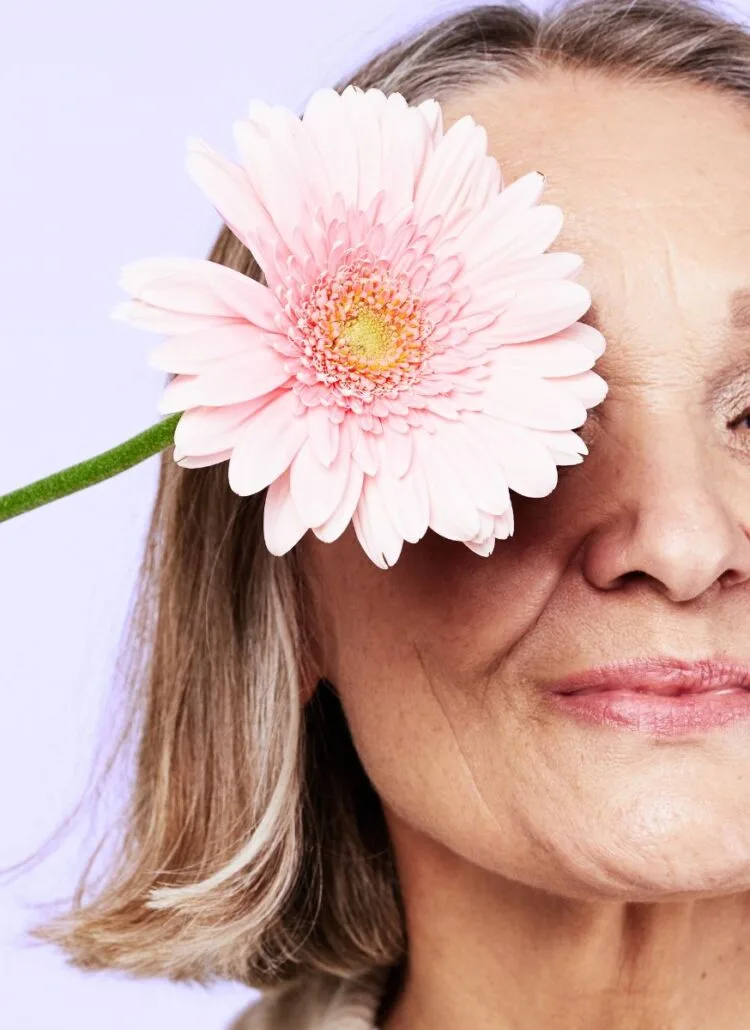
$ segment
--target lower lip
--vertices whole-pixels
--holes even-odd
[[[553,702],[564,711],[585,722],[626,728],[658,736],[676,736],[706,731],[729,726],[738,721],[750,717],[750,690],[738,688],[666,696],[624,689],[604,690],[587,693],[551,695]]]

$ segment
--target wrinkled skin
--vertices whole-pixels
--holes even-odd
[[[445,127],[467,112],[484,126],[507,183],[532,169],[545,172],[544,200],[563,207],[565,227],[551,249],[581,253],[594,307],[585,318],[603,331],[609,346],[595,368],[609,383],[609,394],[579,432],[591,450],[582,465],[561,469],[557,489],[543,500],[513,496],[516,532],[487,559],[433,534],[405,548],[394,569],[379,570],[365,557],[351,529],[333,545],[308,535],[301,545],[321,587],[323,651],[318,671],[336,684],[363,764],[383,801],[405,895],[411,960],[405,987],[385,1021],[385,1030],[592,1028],[747,1028],[750,992],[743,949],[750,940],[750,720],[687,738],[660,739],[643,732],[585,725],[553,709],[542,690],[551,679],[608,661],[638,656],[750,658],[750,302],[731,295],[750,284],[750,112],[728,98],[685,85],[637,85],[558,71],[539,81],[491,84],[444,105]]]

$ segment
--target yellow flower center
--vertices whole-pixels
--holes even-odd
[[[297,326],[303,346],[303,364],[316,372],[319,380],[338,387],[342,394],[365,397],[409,387],[422,376],[425,360],[431,351],[429,340],[436,326],[424,313],[422,300],[411,291],[406,276],[391,274],[386,262],[359,258],[338,268],[334,274],[322,273],[308,291],[298,311]]]
[[[353,354],[369,364],[387,365],[397,357],[398,349],[397,334],[381,314],[365,308],[351,320],[339,335],[339,340],[345,344]]]

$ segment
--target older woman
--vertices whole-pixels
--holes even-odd
[[[546,174],[546,197],[567,215],[555,248],[580,253],[593,304],[586,317],[609,341],[598,368],[610,390],[580,431],[591,452],[582,465],[561,469],[559,485],[547,497],[514,499],[516,532],[485,558],[430,531],[385,573],[368,561],[350,529],[332,544],[307,534],[283,560],[266,553],[258,500],[239,502],[216,467],[187,475],[164,460],[134,640],[149,664],[134,667],[134,724],[139,735],[138,773],[121,864],[93,898],[44,931],[82,965],[185,979],[234,978],[265,991],[236,1025],[243,1030],[497,1030],[746,1029],[750,1023],[750,718],[750,39],[743,29],[695,5],[657,0],[584,0],[544,18],[506,5],[478,7],[432,26],[374,59],[352,81],[418,100],[439,98],[447,126],[468,112],[484,127],[507,182],[537,168]],[[250,253],[224,228],[211,257],[259,279]],[[151,889],[177,887],[154,907]]]

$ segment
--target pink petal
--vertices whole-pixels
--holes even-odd
[[[514,530],[514,515],[512,507],[502,515],[494,518],[494,534],[496,539],[505,539],[512,535]]]
[[[377,472],[378,467],[377,460],[377,456],[374,445],[374,440],[371,434],[366,432],[359,432],[356,437],[351,453],[354,460],[367,475],[374,476]]]
[[[493,352],[490,364],[494,374],[501,376],[508,370],[519,368],[528,370],[536,375],[548,377],[565,377],[589,370],[596,360],[592,351],[582,344],[568,343],[553,337],[520,344],[510,344],[499,348]]]
[[[242,496],[253,494],[267,486],[286,470],[306,438],[305,420],[294,416],[294,394],[290,391],[284,391],[275,399],[255,413],[245,425],[233,451],[229,466],[229,483],[233,491]]]
[[[212,274],[212,288],[231,310],[244,318],[252,325],[273,333],[283,330],[290,324],[287,316],[278,299],[270,289],[256,280],[235,270],[217,263],[211,263],[217,271],[222,270],[219,274]]]
[[[601,403],[608,394],[608,384],[603,378],[593,371],[588,371],[575,376],[570,376],[562,380],[553,379],[547,380],[554,385],[559,384],[587,408],[591,408]]]
[[[429,143],[430,128],[425,117],[412,118],[413,111],[399,92],[388,94],[384,109],[380,113],[383,185],[385,190],[384,203],[380,217],[385,222],[413,201],[416,172],[422,161],[422,156]]]
[[[344,495],[337,509],[325,523],[313,528],[313,533],[321,540],[325,542],[332,542],[340,537],[351,521],[360,498],[364,479],[363,471],[352,461],[349,467],[349,474]]]
[[[168,372],[184,374],[197,374],[208,371],[211,364],[231,357],[273,351],[270,344],[274,336],[243,321],[225,323],[167,339],[148,353],[147,360],[151,366]],[[276,354],[275,360],[281,364],[281,360]]]
[[[455,244],[466,257],[465,281],[471,281],[471,275],[478,274],[484,279],[493,274],[502,274],[502,266],[510,262],[539,256],[548,248],[558,235],[563,223],[562,209],[554,205],[542,205],[532,208],[498,216],[493,224],[487,224],[482,231],[469,234],[473,228],[473,222]]]
[[[403,540],[391,522],[380,497],[376,481],[370,477],[365,477],[361,497],[352,520],[355,532],[368,557],[379,567],[385,569],[395,564],[401,552]]]
[[[338,424],[332,420],[329,407],[321,404],[307,408],[307,428],[311,443],[320,462],[327,466],[332,463],[339,451],[340,430]]]
[[[410,435],[401,429],[392,426],[392,418],[383,422],[383,443],[379,454],[387,453],[388,463],[392,470],[395,477],[399,478],[404,475],[410,466],[412,455],[412,440]]]
[[[248,111],[249,120],[261,127],[271,145],[271,160],[282,162],[292,168],[299,187],[304,206],[308,210],[321,209],[325,212],[330,211],[334,192],[327,168],[312,136],[296,113],[280,105],[271,106],[255,98],[250,103]],[[252,151],[247,155],[250,166],[255,163],[256,154]]]
[[[587,416],[586,409],[572,390],[557,388],[545,379],[536,377],[530,373],[517,369],[508,374],[496,375],[488,383],[483,398],[484,411],[490,415],[508,422],[531,428],[558,430],[575,428],[583,425]],[[558,382],[569,383],[571,377]]]
[[[448,253],[459,252],[474,255],[473,266],[478,266],[493,255],[491,242],[498,231],[508,220],[517,219],[525,214],[539,198],[544,188],[544,177],[539,173],[533,172],[520,178],[490,199],[484,206],[480,207],[475,217],[452,238],[446,238],[437,249],[438,256]]]
[[[220,317],[236,317],[237,313],[216,294],[212,287],[212,271],[218,266],[208,260],[182,257],[158,257],[141,259],[122,266],[117,284],[139,299],[164,309],[200,315],[214,315]]]
[[[488,557],[493,553],[495,544],[495,538],[493,532],[481,538],[468,541],[464,541],[466,547],[467,547],[475,553],[483,557]]]
[[[127,322],[140,328],[163,334],[178,334],[189,333],[223,325],[236,324],[240,321],[233,317],[222,318],[212,315],[200,315],[166,310],[136,299],[119,303],[113,307],[109,314],[110,318]]]
[[[185,468],[199,468],[214,465],[230,458],[232,453],[231,449],[220,452],[203,455],[184,455],[175,448],[174,459],[177,464]]]
[[[302,118],[302,123],[314,142],[324,164],[333,192],[341,193],[347,206],[356,206],[359,183],[359,173],[357,153],[351,144],[348,108],[344,108],[340,94],[332,88],[323,88],[316,91],[307,102]]]
[[[495,324],[482,333],[482,343],[493,346],[509,343],[521,343],[552,335],[567,327],[587,311],[591,303],[590,292],[579,283],[566,280],[555,281],[522,284],[518,286],[515,296],[509,303]]]
[[[294,505],[290,491],[290,474],[287,468],[268,488],[265,498],[263,520],[265,542],[270,553],[279,556],[286,554],[301,538],[308,528],[301,519]]]
[[[419,462],[426,479],[430,502],[430,527],[439,534],[454,540],[464,540],[474,537],[479,529],[479,517],[477,507],[469,492],[455,476],[451,464],[447,461],[438,444],[428,432],[414,432],[415,459]]]
[[[538,202],[543,192],[545,184],[545,178],[543,174],[536,171],[532,171],[518,178],[504,188],[499,196],[495,209],[495,214],[506,216],[513,213],[529,209]]]
[[[482,266],[471,269],[472,304],[479,308],[494,306],[497,295],[511,295],[522,285],[558,279],[572,279],[580,270],[583,261],[578,255],[561,252],[548,252],[537,256],[510,262],[488,260]]]
[[[186,166],[189,175],[204,192],[220,215],[238,239],[248,247],[265,274],[269,286],[272,290],[278,283],[271,254],[259,242],[261,237],[272,241],[276,235],[274,224],[257,196],[242,166],[223,158],[200,139],[190,139],[188,143],[188,154]]]
[[[253,413],[273,398],[272,394],[246,402],[221,408],[211,407],[197,407],[183,412],[175,430],[174,436],[175,448],[192,455],[202,455],[233,448],[242,425]]]
[[[546,447],[536,439],[534,433],[519,426],[514,426],[500,420],[481,416],[471,416],[471,429],[484,440],[485,445],[502,467],[511,490],[528,497],[540,497],[548,495],[557,485],[557,469]]]
[[[467,426],[461,424],[439,423],[434,436],[446,459],[451,463],[454,475],[463,482],[477,508],[494,515],[503,513],[511,504],[509,490],[501,467],[490,452],[483,447],[481,440],[471,434]]]
[[[364,91],[353,85],[348,85],[341,94],[341,106],[348,114],[349,144],[354,150],[358,167],[358,190],[355,206],[361,210],[366,209],[382,186],[382,161],[380,115],[385,114],[386,96],[381,90],[374,88]]]
[[[588,448],[579,435],[571,430],[554,431],[534,429],[535,438],[546,445],[558,464],[577,464],[583,455],[588,454]],[[574,462],[567,460],[563,461],[557,460],[558,455],[567,458],[575,458]]]
[[[568,252],[556,251],[543,253],[539,255],[510,262],[504,266],[503,275],[503,288],[514,288],[518,282],[526,280],[550,280],[560,278],[571,278],[579,273],[583,265],[583,258],[577,254]]]
[[[430,500],[425,477],[417,461],[413,462],[408,470],[402,477],[397,477],[394,469],[389,461],[389,448],[382,439],[378,441],[380,464],[377,480],[381,499],[394,526],[403,538],[411,542],[417,542],[427,531],[430,513]]]
[[[606,348],[606,342],[603,334],[593,327],[581,322],[576,322],[561,334],[567,339],[580,343],[585,346],[589,347],[597,358],[603,354]]]
[[[271,348],[267,346],[248,353],[231,357],[211,367],[205,372],[196,376],[181,376],[173,380],[164,388],[158,410],[163,413],[178,412],[194,406],[222,406],[250,400],[272,391],[289,380],[282,358]]]
[[[415,217],[422,223],[438,213],[448,222],[467,207],[476,188],[477,180],[483,172],[487,146],[487,134],[483,126],[477,124],[470,115],[464,115],[453,124],[436,146],[417,185],[415,193]]]
[[[351,456],[345,449],[341,449],[330,467],[321,464],[316,455],[313,445],[309,437],[296,455],[291,465],[290,482],[292,495],[296,508],[305,524],[310,527],[317,526],[327,521],[342,502],[349,476],[349,468],[351,464]]]
[[[242,160],[242,165],[255,193],[274,225],[274,236],[280,236],[287,248],[302,261],[307,254],[298,250],[298,242],[293,235],[296,226],[311,219],[314,209],[309,192],[305,173],[300,160],[292,130],[282,107],[269,112],[264,124],[250,119],[237,120],[233,126],[235,141]],[[297,120],[291,112],[286,112],[293,120]]]

